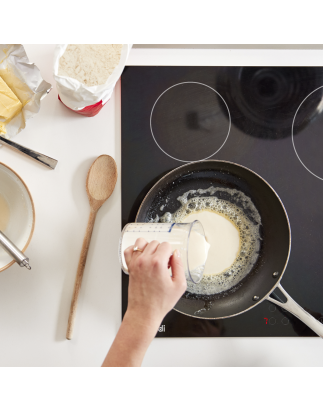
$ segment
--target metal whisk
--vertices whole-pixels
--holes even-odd
[[[31,266],[29,264],[29,258],[24,255],[12,242],[4,233],[0,231],[0,245],[10,256],[14,258],[14,259],[20,266],[21,267],[25,267],[29,270],[31,270]]]

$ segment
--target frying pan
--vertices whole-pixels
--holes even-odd
[[[302,321],[317,334],[323,338],[323,325],[295,302],[282,287],[280,283],[289,259],[291,244],[291,232],[288,218],[285,208],[277,194],[267,182],[254,172],[245,167],[231,162],[214,160],[208,160],[186,164],[173,170],[160,179],[150,190],[144,199],[138,211],[136,218],[136,222],[147,222],[167,212],[174,213],[181,205],[177,198],[190,190],[206,189],[210,187],[220,187],[238,190],[250,198],[261,216],[261,245],[257,259],[247,276],[242,279],[239,284],[224,292],[211,295],[204,295],[185,292],[174,308],[176,310],[186,315],[204,319],[220,319],[238,315],[251,309],[266,299],[290,312]],[[286,302],[278,301],[270,296],[277,287],[285,297]],[[241,208],[242,204],[235,204]]]

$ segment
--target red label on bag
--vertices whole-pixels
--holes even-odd
[[[96,104],[87,106],[80,110],[74,110],[65,105],[60,98],[59,94],[58,97],[58,98],[61,103],[68,108],[74,112],[82,115],[85,116],[91,117],[97,115],[106,103],[102,104],[102,100],[97,103]]]

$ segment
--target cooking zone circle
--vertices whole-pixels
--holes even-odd
[[[292,124],[292,139],[293,147],[297,157],[306,170],[319,179],[323,181],[323,170],[322,153],[318,148],[323,135],[321,122],[316,120],[318,116],[323,110],[323,86],[316,89],[309,94],[305,98],[301,103],[295,113]],[[306,129],[306,134],[303,130],[297,133],[297,129],[302,129],[302,124],[307,122]],[[308,116],[308,111],[314,111],[315,115],[309,121]]]
[[[191,162],[204,160],[209,158],[216,154],[224,145],[229,135],[231,126],[231,118],[229,109],[223,97],[213,88],[205,84],[197,82],[182,82],[174,85],[165,90],[156,100],[151,111],[150,120],[150,127],[153,138],[159,148],[168,156],[178,161],[185,162]]]
[[[223,90],[223,96],[230,108],[232,117],[232,122],[235,126],[246,134],[261,139],[275,139],[290,138],[291,126],[294,114],[303,98],[322,84],[322,77],[319,70],[314,69],[314,72],[307,67],[290,68],[286,67],[221,67],[217,76],[216,88]],[[306,120],[301,123],[304,129],[316,114],[316,107],[306,105]],[[301,130],[297,127],[296,133]]]

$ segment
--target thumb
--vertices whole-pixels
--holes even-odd
[[[175,283],[184,283],[185,281],[185,287],[186,285],[186,279],[183,265],[182,260],[180,254],[178,250],[175,250],[171,259],[170,265],[172,270],[172,278]]]

